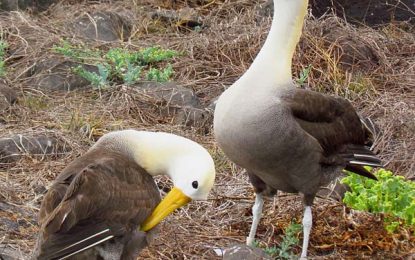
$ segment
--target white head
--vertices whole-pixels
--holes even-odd
[[[175,187],[179,188],[184,194],[194,200],[206,200],[209,192],[213,186],[215,175],[215,169],[213,160],[210,155],[207,153],[195,154],[190,154],[177,157],[169,168],[169,173],[167,174],[171,177]]]
[[[99,140],[91,149],[103,148],[112,150],[124,154],[134,160],[151,175],[168,175],[172,180],[174,185],[173,189],[169,192],[143,225],[142,229],[146,231],[150,229],[158,223],[175,209],[186,204],[191,200],[206,200],[210,191],[213,187],[215,176],[215,169],[214,162],[207,150],[197,143],[189,139],[172,134],[160,132],[150,132],[131,130],[124,130],[109,133],[100,138]]]

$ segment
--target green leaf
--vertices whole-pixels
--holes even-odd
[[[401,224],[409,226],[415,226],[415,222],[414,218],[415,212],[415,183],[409,180],[405,180],[402,176],[396,176],[391,172],[384,169],[379,169],[375,174],[379,181],[374,181],[352,173],[349,173],[348,177],[343,178],[341,182],[348,185],[352,190],[346,193],[343,200],[346,205],[357,210],[363,210],[374,213],[382,213],[386,215],[385,222],[385,227],[388,232],[394,232]]]

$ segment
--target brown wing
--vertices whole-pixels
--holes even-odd
[[[320,144],[324,151],[325,155],[322,159],[322,163],[343,165],[348,169],[352,168],[357,173],[370,178],[376,178],[361,167],[362,165],[381,166],[380,161],[370,150],[365,147],[367,135],[363,123],[350,102],[344,99],[302,89],[294,89],[282,97],[283,102],[291,111],[295,119],[304,131],[315,138]]]
[[[296,120],[304,130],[318,140],[320,144],[327,153],[338,150],[342,146],[346,144],[353,144],[364,145],[365,139],[365,132],[359,117],[350,103],[344,99],[302,89],[295,89],[283,97],[285,104],[287,104]]]
[[[38,247],[39,253],[38,259],[47,259],[60,257],[117,236],[121,236],[125,233],[134,229],[148,217],[160,200],[159,192],[152,177],[135,163],[115,153],[103,152],[91,152],[79,158],[66,168],[63,173],[59,176],[43,200],[40,213],[41,237]]]

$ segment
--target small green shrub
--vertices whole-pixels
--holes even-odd
[[[375,213],[385,213],[385,227],[388,232],[394,232],[401,224],[409,226],[415,227],[415,182],[406,180],[401,176],[392,175],[393,173],[384,169],[379,169],[375,174],[379,181],[375,181],[355,174],[350,174],[341,181],[346,184],[351,188],[351,192],[347,192],[343,200],[346,205],[354,209]]]
[[[102,89],[112,83],[122,83],[128,85],[133,84],[143,78],[153,81],[162,82],[168,81],[173,74],[172,66],[168,63],[166,67],[158,67],[158,63],[172,58],[178,55],[177,51],[163,49],[157,46],[143,49],[139,51],[133,52],[125,49],[117,48],[110,49],[105,55],[99,51],[93,51],[86,48],[78,48],[64,41],[60,46],[54,46],[54,51],[78,62],[91,64],[98,67],[99,73],[87,71],[83,66],[76,67],[73,71],[90,82],[96,88]]]
[[[308,78],[312,67],[313,66],[309,65],[307,67],[303,69],[300,73],[300,77],[297,79],[297,83],[300,85],[304,84]]]
[[[66,57],[80,62],[84,62],[88,60],[100,59],[102,55],[101,51],[97,50],[93,50],[89,49],[84,46],[74,46],[69,43],[70,42],[65,41],[61,41],[61,45],[53,45],[52,50]]]
[[[76,73],[90,82],[94,88],[101,90],[104,89],[109,86],[108,78],[109,74],[109,70],[108,67],[103,64],[97,64],[98,69],[98,73],[88,71],[83,67],[80,64],[78,67],[74,68],[75,73]]]
[[[152,81],[163,82],[167,82],[170,78],[172,76],[173,72],[172,66],[169,64],[167,67],[162,70],[156,69],[157,68],[152,68],[148,71],[147,76],[147,80]]]
[[[285,229],[285,234],[282,241],[279,246],[279,247],[274,246],[265,248],[264,252],[271,256],[271,257],[279,259],[291,259],[295,258],[295,254],[292,251],[293,246],[297,245],[299,243],[298,234],[302,229],[302,225],[293,222]],[[256,241],[255,240],[254,244],[257,248],[260,244]]]
[[[8,44],[2,40],[0,40],[0,77],[4,77],[6,75],[5,60],[4,61],[7,47],[8,49]]]
[[[179,54],[175,51],[171,50],[165,50],[158,46],[154,46],[156,47],[151,47],[143,49],[136,53],[135,52],[135,57],[141,64],[142,65],[146,65],[159,62],[166,60],[168,60],[178,55]]]

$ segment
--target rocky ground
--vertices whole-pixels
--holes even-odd
[[[218,173],[215,187],[207,202],[193,203],[170,217],[160,225],[160,237],[140,255],[149,259],[220,259],[215,250],[243,242],[249,230],[253,192],[243,171],[228,161],[217,146],[212,135],[212,113],[216,97],[245,71],[257,53],[268,32],[272,7],[267,1],[230,0],[216,1],[203,0],[195,1],[30,1],[1,1],[0,26],[0,40],[7,43],[5,58],[6,73],[0,80],[0,258],[10,254],[24,260],[33,247],[37,228],[36,217],[42,197],[51,182],[67,163],[86,151],[91,144],[108,131],[129,128],[166,131],[183,135],[204,144],[215,157]],[[327,9],[324,1],[314,1],[313,12],[317,17],[309,17],[294,58],[294,75],[301,79],[301,72],[310,67],[308,77],[300,87],[347,97],[363,115],[370,116],[380,129],[374,147],[390,170],[409,179],[415,179],[415,31],[413,23],[413,8],[401,0],[392,9],[376,5],[371,11],[383,10],[381,14],[367,16],[345,9],[344,14],[354,25],[347,23],[335,16],[321,14]],[[316,201],[313,213],[314,223],[309,251],[312,259],[413,259],[415,252],[414,230],[401,228],[396,234],[389,234],[383,229],[382,216],[351,210],[338,201],[338,196],[323,191]],[[94,60],[80,62],[57,53],[55,47],[64,41],[83,48],[106,51],[116,47],[134,51],[145,47],[159,46],[180,52],[171,62],[174,74],[170,82],[162,83],[142,81],[129,85],[114,81],[109,88],[98,90],[73,71],[79,64],[89,71],[99,71]],[[280,193],[277,199],[268,201],[258,232],[259,246],[263,248],[275,246],[281,242],[285,229],[291,221],[300,222],[302,215],[301,197]],[[165,178],[157,178],[162,192],[169,189],[170,182]],[[293,252],[298,255],[302,247],[296,245]]]

